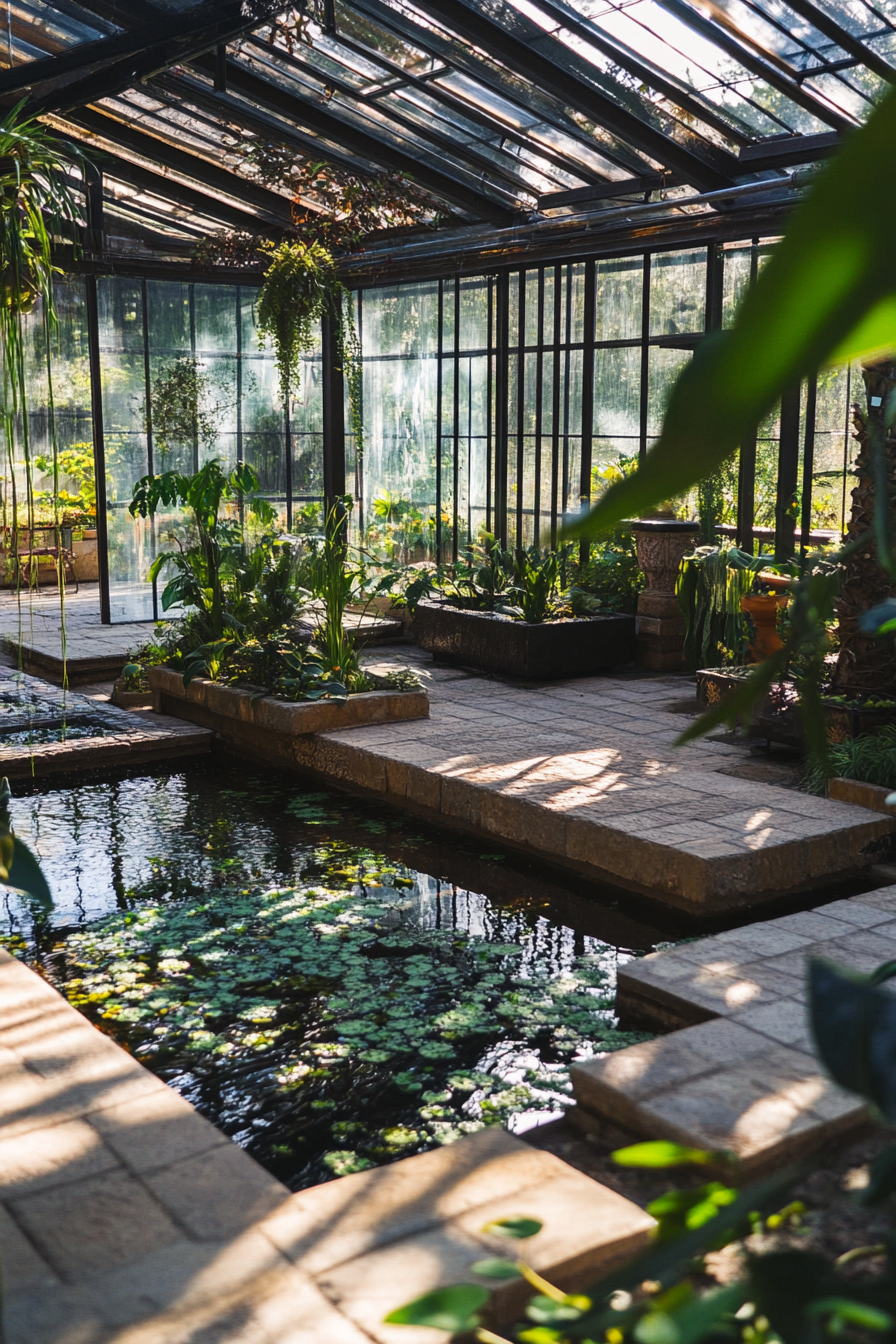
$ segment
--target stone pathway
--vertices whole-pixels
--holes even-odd
[[[737,778],[729,772],[744,761],[744,748],[727,742],[701,740],[682,749],[673,745],[688,722],[679,709],[692,684],[683,677],[594,677],[560,683],[517,685],[435,666],[416,650],[396,650],[367,664],[379,672],[410,664],[425,677],[432,707],[429,720],[320,734],[294,741],[294,763],[334,782],[379,797],[431,819],[524,849],[593,877],[645,893],[668,905],[700,915],[752,906],[780,894],[815,888],[858,872],[875,861],[896,826],[894,819],[771,784]]]
[[[77,593],[65,593],[65,667],[71,683],[117,676],[128,659],[129,652],[143,644],[152,636],[154,625],[150,622],[132,622],[102,626],[99,615],[99,584],[82,583]],[[18,597],[10,591],[0,592],[0,643],[15,666],[21,657],[25,669],[61,682],[63,670],[63,648],[60,597],[56,588],[42,588],[36,592],[26,591]]]
[[[652,1028],[684,1028],[600,1059],[573,1066],[571,1072],[580,1124],[602,1131],[608,1123],[636,1135],[671,1138],[692,1146],[736,1151],[750,1175],[774,1168],[868,1122],[864,1103],[836,1087],[824,1075],[813,1054],[806,1014],[805,967],[809,958],[821,957],[863,974],[896,957],[896,885],[811,910],[753,924],[631,961],[619,969],[616,1006],[622,1017]]]
[[[68,691],[23,673],[0,669],[0,774],[15,779],[125,765],[145,764],[206,754],[211,750],[215,735],[211,731],[174,717],[129,712],[111,705],[103,694],[90,696]],[[39,741],[42,728],[54,729],[64,724],[74,731],[94,730],[93,735],[48,742]]]
[[[0,949],[0,1263],[5,1277],[5,1344],[199,1344],[433,1344],[433,1331],[382,1326],[385,1313],[423,1291],[468,1279],[473,1262],[504,1250],[481,1231],[491,1219],[527,1212],[545,1225],[526,1247],[537,1269],[574,1290],[642,1247],[653,1224],[642,1209],[555,1158],[498,1129],[486,1130],[447,1147],[292,1195],[173,1091],[93,1026],[35,973]],[[492,1309],[500,1322],[519,1309],[518,1285],[498,1285]]]

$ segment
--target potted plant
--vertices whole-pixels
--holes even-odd
[[[420,580],[405,593],[414,614],[414,634],[420,646],[443,660],[527,680],[593,674],[633,660],[635,651],[635,617],[601,609],[601,601],[572,583],[571,546],[557,552],[537,549],[506,551],[494,537],[486,534],[483,545],[469,547],[456,564],[433,571],[422,571]]]
[[[779,614],[786,609],[789,599],[785,590],[789,587],[792,577],[790,573],[780,573],[777,568],[765,568],[756,574],[752,590],[741,597],[740,608],[749,620],[749,657],[751,662],[758,663],[770,656],[781,648],[783,643],[778,630]]]

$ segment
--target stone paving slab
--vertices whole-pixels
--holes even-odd
[[[805,969],[808,958],[822,957],[864,974],[896,956],[896,885],[809,910],[754,924],[636,959],[619,968],[616,1006],[622,1017],[651,1027],[673,1028],[671,1033],[601,1058],[574,1065],[571,1071],[579,1124],[599,1130],[608,1124],[643,1137],[668,1137],[691,1146],[735,1151],[749,1174],[771,1170],[869,1122],[864,1103],[832,1084],[815,1059],[806,1014]]]
[[[341,786],[379,797],[432,819],[519,848],[601,880],[610,881],[698,915],[753,906],[777,896],[853,876],[879,858],[896,826],[894,819],[869,810],[724,773],[744,759],[741,747],[703,740],[679,749],[674,745],[684,725],[681,714],[663,706],[678,705],[691,686],[684,677],[594,677],[558,684],[519,686],[431,666],[418,651],[395,650],[370,665],[379,672],[410,663],[425,677],[430,698],[430,720],[316,734],[294,744],[292,763]]]
[[[544,1219],[544,1231],[530,1243],[537,1266],[572,1287],[640,1248],[654,1224],[641,1208],[503,1130],[485,1130],[445,1148],[292,1194],[137,1061],[93,1026],[36,973],[0,949],[0,1256],[5,1278],[5,1344],[252,1344],[365,1344],[394,1337],[379,1321],[389,1310],[433,1285],[467,1277],[471,1263],[496,1250],[480,1229],[493,1218],[524,1211]],[[517,1298],[501,1289],[494,1304],[497,1317],[517,1309]],[[424,1336],[407,1331],[404,1344]]]
[[[209,753],[214,741],[213,731],[170,716],[128,712],[103,701],[62,688],[20,672],[2,669],[0,673],[0,772],[11,779],[142,763]],[[56,742],[11,742],[6,734],[28,732],[37,736],[42,725],[75,724],[84,720],[97,728],[97,736],[72,738]]]

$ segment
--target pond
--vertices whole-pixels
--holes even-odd
[[[34,790],[12,800],[12,825],[40,853],[56,902],[50,917],[40,916],[19,897],[5,893],[0,941],[41,968],[65,995],[294,1190],[452,1140],[485,1124],[505,1123],[518,1131],[562,1111],[569,1099],[569,1062],[644,1038],[618,1029],[613,1010],[616,966],[653,946],[663,934],[626,918],[624,894],[609,889],[594,900],[504,854],[425,826],[412,818],[314,786],[294,775],[220,764]]]

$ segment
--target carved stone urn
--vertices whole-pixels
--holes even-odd
[[[637,662],[639,666],[656,671],[678,671],[684,669],[684,646],[685,624],[684,617],[675,595],[676,580],[681,560],[695,545],[699,530],[699,523],[659,516],[635,521],[632,525],[640,568],[645,576],[647,587],[639,594],[637,610]]]

